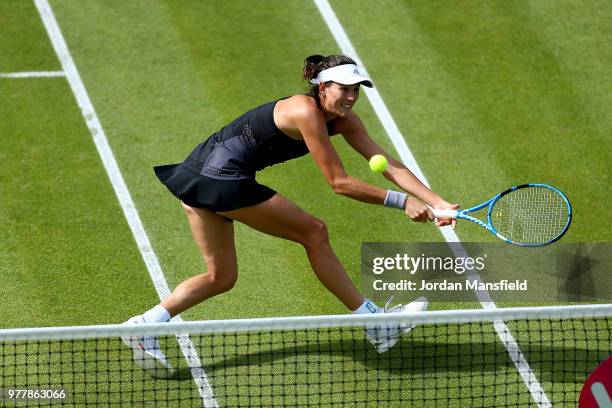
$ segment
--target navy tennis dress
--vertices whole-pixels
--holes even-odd
[[[229,211],[258,204],[271,198],[276,192],[268,187],[257,183],[255,179],[256,172],[266,167],[303,156],[309,152],[304,141],[293,139],[281,132],[274,122],[273,113],[277,100],[260,106],[244,114],[198,145],[182,163],[158,166],[154,167],[155,173],[162,183],[178,198],[189,206],[208,209],[217,212]],[[333,134],[333,120],[327,123],[329,135]]]

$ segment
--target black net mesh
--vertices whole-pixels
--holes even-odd
[[[553,406],[576,406],[582,386],[590,372],[612,352],[610,317],[574,317],[549,319],[518,319],[496,324],[490,322],[420,324],[385,353],[378,353],[365,337],[363,327],[325,327],[301,329],[259,329],[242,332],[208,333],[192,333],[187,336],[161,335],[159,345],[174,370],[171,378],[155,378],[135,364],[132,350],[124,345],[119,335],[87,339],[37,340],[0,340],[0,359],[2,367],[0,406],[125,406],[314,407],[532,407],[538,402],[550,401]]]

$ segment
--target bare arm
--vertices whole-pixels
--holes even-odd
[[[339,123],[339,129],[351,147],[362,155],[368,161],[374,154],[380,154],[386,157],[389,163],[388,168],[383,174],[386,178],[402,189],[416,197],[433,208],[446,209],[457,209],[459,206],[455,204],[450,204],[426,186],[404,165],[389,154],[371,139],[361,121],[357,115],[353,113]],[[410,212],[410,206],[414,206],[416,212],[422,209],[417,203],[407,203],[407,214],[414,219],[415,212]],[[455,225],[455,220],[445,220],[438,222],[438,225],[446,225],[450,224]],[[431,211],[427,209],[430,216],[432,216]]]
[[[317,109],[313,109],[307,106],[301,106],[293,112],[295,125],[299,130],[314,160],[334,192],[362,202],[382,205],[387,191],[365,182],[347,174],[337,153],[329,139],[323,115]]]
[[[387,191],[358,179],[347,174],[337,153],[329,139],[323,113],[311,98],[299,96],[295,96],[279,103],[280,107],[279,112],[275,112],[275,123],[285,132],[295,137],[301,136],[305,142],[314,160],[334,192],[362,202],[383,205]],[[372,155],[377,153],[384,154],[391,159],[391,168],[386,172],[385,176],[402,188],[429,203],[438,203],[435,208],[450,208],[447,203],[421,183],[405,166],[394,160],[369,138],[360,120],[354,112],[350,112],[346,117],[336,120],[336,130],[342,133],[351,146],[368,159]],[[412,220],[424,222],[434,219],[431,209],[416,197],[408,197],[404,211]],[[448,224],[445,222],[438,225]]]
[[[402,189],[415,196],[432,207],[444,200],[426,186],[405,166],[394,158],[372,140],[369,136],[363,124],[357,115],[353,114],[351,119],[342,121],[342,134],[351,147],[358,152],[367,160],[374,155],[380,154],[386,157],[389,163],[388,169],[382,175]]]

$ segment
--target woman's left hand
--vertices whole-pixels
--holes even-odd
[[[445,201],[440,201],[442,202],[437,203],[433,208],[437,210],[455,210],[461,207],[459,204],[451,204]],[[454,229],[456,225],[456,219],[446,218],[439,218],[441,219],[436,218],[436,223],[438,227],[450,225]]]
[[[432,210],[427,205],[417,198],[412,196],[408,196],[405,206],[404,212],[412,221],[424,223],[434,219]]]

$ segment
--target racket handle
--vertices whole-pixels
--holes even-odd
[[[457,218],[457,215],[458,211],[456,210],[442,210],[432,209],[432,210],[434,214],[435,218]]]

